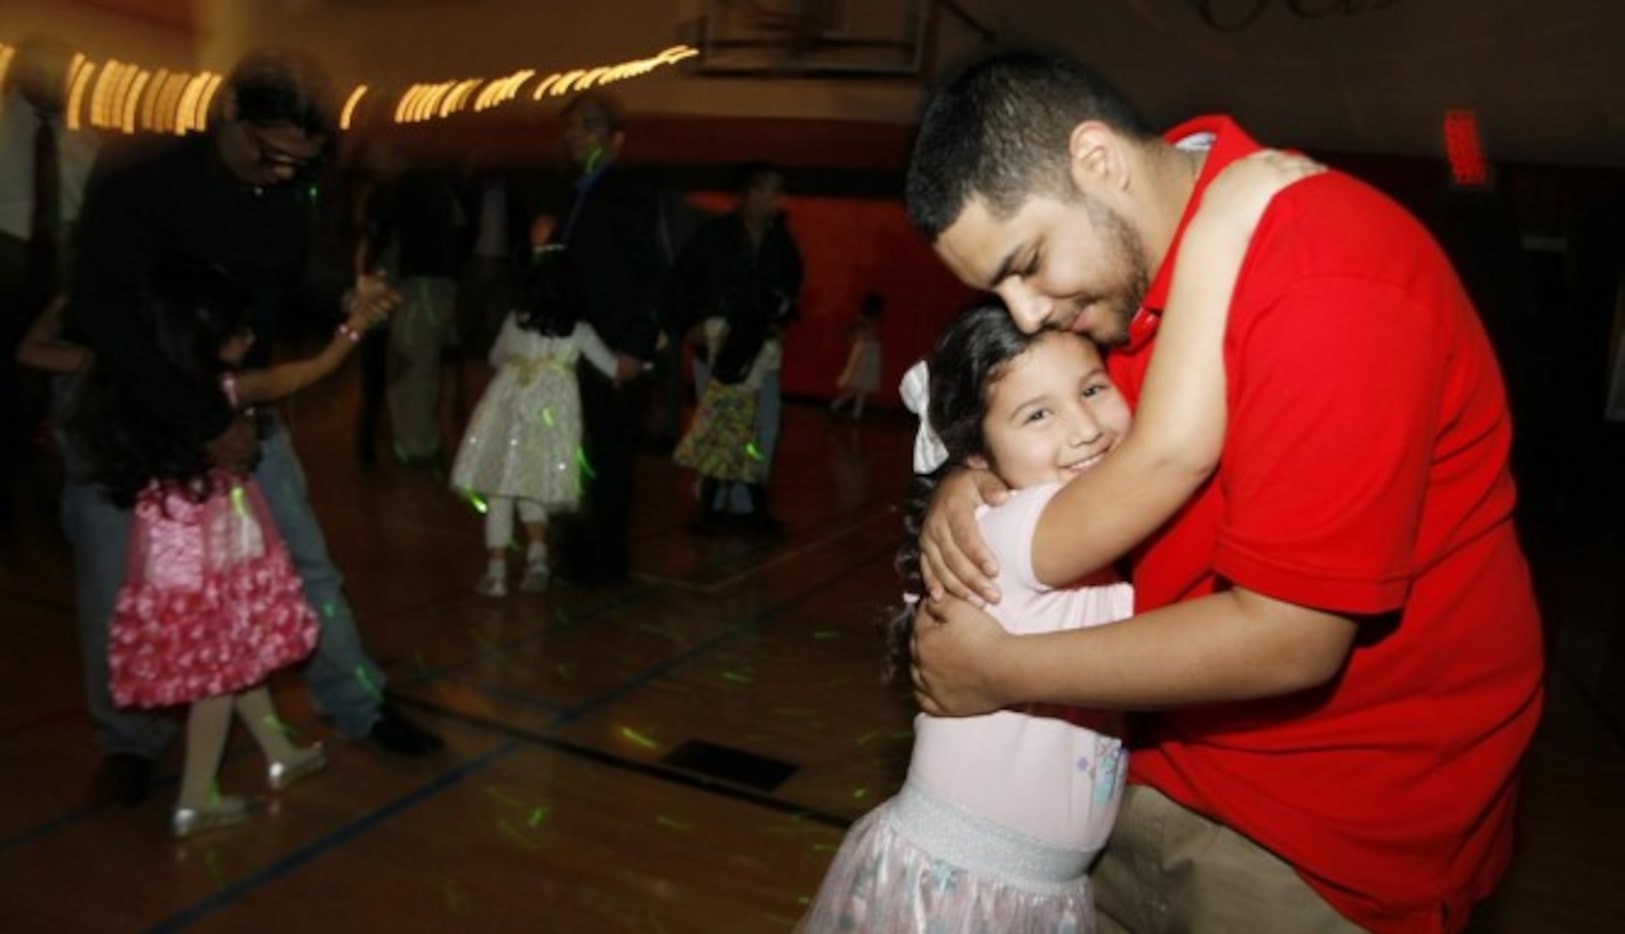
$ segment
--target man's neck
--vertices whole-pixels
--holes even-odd
[[[1207,155],[1207,150],[1187,151],[1157,142],[1147,153],[1147,181],[1153,191],[1157,193],[1153,216],[1148,218],[1145,230],[1146,248],[1154,255],[1148,256],[1153,270],[1160,267],[1166,257],[1187,207],[1194,196],[1197,182]]]
[[[771,225],[771,218],[741,212],[741,220],[749,238],[754,245],[759,245],[764,236],[766,231]]]

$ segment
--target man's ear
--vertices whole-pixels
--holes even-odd
[[[617,158],[620,156],[625,137],[625,132],[621,130],[617,130],[612,132],[609,138],[609,144],[608,148],[611,155]]]
[[[1124,139],[1103,122],[1090,120],[1077,124],[1068,138],[1069,171],[1076,189],[1081,192],[1119,191],[1127,189],[1131,169]]]

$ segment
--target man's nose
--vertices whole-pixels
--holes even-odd
[[[1017,278],[1013,277],[996,287],[995,291],[1005,303],[1014,322],[1022,332],[1033,335],[1043,328],[1053,309],[1053,301]]]

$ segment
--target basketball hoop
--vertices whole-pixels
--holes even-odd
[[[920,72],[931,5],[914,0],[741,0],[706,0],[707,7],[699,22],[701,54],[695,70],[709,76],[768,77],[782,78],[839,77],[865,78],[917,76]]]
[[[779,71],[795,71],[797,63],[820,49],[824,44],[831,25],[829,2],[798,0],[788,3],[763,3],[746,0],[751,16],[751,23],[765,40],[778,48]]]
[[[829,24],[817,13],[807,13],[800,10],[800,4],[793,4],[798,9],[787,11],[763,9],[760,4],[752,4],[756,9],[754,24],[761,33],[771,38],[783,48],[785,56],[793,62],[815,51],[823,44]]]

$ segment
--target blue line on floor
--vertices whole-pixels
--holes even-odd
[[[567,632],[581,624],[613,611],[636,603],[654,588],[644,585],[627,590],[619,590],[609,598],[586,604],[582,609],[561,612],[557,607],[549,609],[553,620],[512,640],[504,641],[492,641],[492,645],[508,653],[516,653],[561,632]],[[419,685],[433,681],[479,664],[480,648],[476,646],[476,651],[465,659],[434,667],[425,666],[411,671],[410,676],[393,672],[392,682],[399,686]]]
[[[497,748],[447,773],[402,799],[308,845],[149,929],[153,932],[176,931],[195,923],[231,904],[239,898],[337,847],[394,815],[442,791],[522,747],[517,740],[510,738]],[[770,606],[761,609],[714,636],[575,708],[562,710],[553,718],[552,726],[561,726],[580,718],[618,697],[646,685],[658,677],[722,643],[759,627],[761,623],[821,591],[831,583],[849,575],[852,568],[847,567]],[[866,554],[855,563],[860,566],[873,559],[874,555]]]
[[[77,807],[66,813],[37,825],[23,829],[8,837],[0,837],[0,855],[18,846],[27,845],[88,818],[118,810],[117,804],[97,808]],[[589,604],[581,611],[569,613],[569,619],[550,624],[541,632],[531,634],[503,647],[518,650],[550,633],[570,628],[578,621],[585,621],[622,606],[643,595],[649,588],[641,588],[630,593],[615,596]],[[391,685],[412,686],[432,681],[443,675],[474,665],[478,657],[436,669],[423,670],[406,677],[399,669],[404,668],[405,662],[396,662],[389,670]],[[425,607],[462,598],[457,595],[430,598],[392,612],[385,617],[418,611]],[[150,791],[155,792],[178,783],[178,775],[154,776]],[[240,743],[228,747],[221,766],[242,754],[249,747]],[[530,706],[545,706],[554,711],[561,709],[559,705],[550,705],[535,699],[524,699],[516,695],[513,699],[520,700]],[[65,713],[82,715],[85,708],[81,705]]]
[[[379,809],[356,821],[289,854],[278,861],[149,928],[151,932],[178,931],[228,906],[239,898],[337,847],[393,816],[435,795],[521,748],[520,743],[509,739],[490,751],[440,776],[433,781],[391,804]]]
[[[824,590],[834,583],[852,575],[854,567],[862,567],[883,554],[891,554],[896,546],[890,544],[865,554],[852,564],[806,587],[777,603],[760,609],[709,638],[702,641],[585,702],[560,714],[553,725],[563,726],[632,691],[643,687],[670,671],[684,665],[721,644],[759,628],[762,623]]]
[[[15,847],[25,845],[86,819],[123,810],[135,811],[114,803],[93,807],[78,805],[68,812],[34,827],[22,830],[11,836],[0,838],[0,856]],[[180,772],[158,774],[155,762],[148,790],[149,797],[179,784]],[[252,742],[241,740],[228,744],[223,753],[220,768],[251,751],[259,752]]]
[[[481,693],[499,699],[506,700],[521,706],[542,710],[556,715],[570,709],[567,705],[552,702],[517,690],[477,682],[468,685]],[[428,704],[418,698],[411,699],[426,709],[449,714],[450,709]]]

